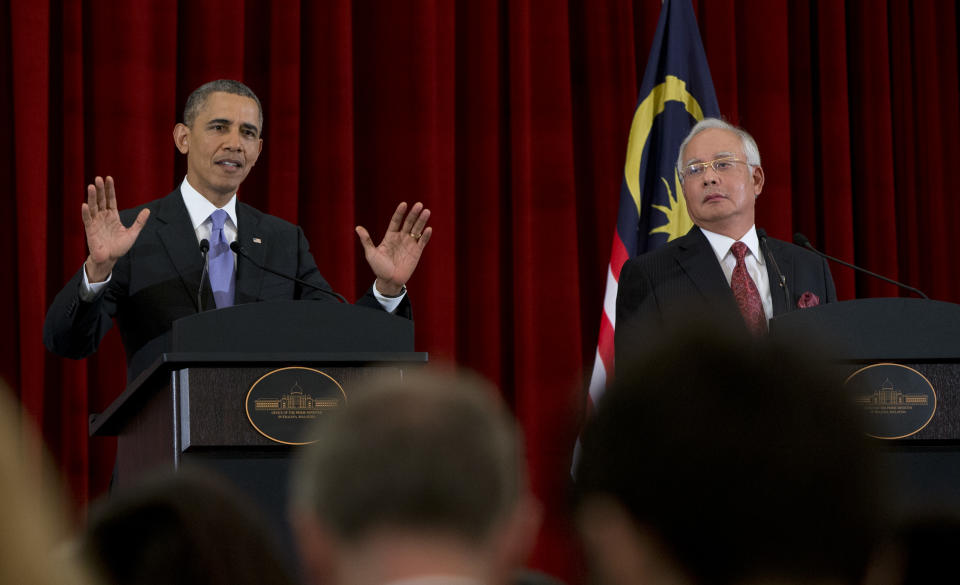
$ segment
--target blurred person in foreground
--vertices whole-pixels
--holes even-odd
[[[934,508],[916,511],[913,516],[900,520],[894,528],[872,563],[865,585],[924,585],[949,581],[944,577],[956,573],[956,563],[953,555],[960,549],[960,519],[955,510]],[[933,501],[926,504],[937,506]]]
[[[292,480],[291,517],[306,572],[317,585],[379,585],[398,582],[424,584],[505,584],[525,561],[539,524],[539,508],[528,491],[519,429],[491,386],[475,378],[418,375],[368,385],[342,410],[316,427],[315,442],[304,449]]]
[[[879,501],[876,456],[861,428],[860,419],[836,378],[823,371],[820,360],[763,341],[703,329],[682,333],[638,364],[624,365],[584,435],[583,456],[577,471],[577,514],[590,562],[600,582],[609,585],[641,583],[681,585],[838,584],[860,584],[877,535]]]
[[[69,535],[66,511],[57,476],[50,463],[40,438],[30,421],[24,417],[17,402],[10,395],[6,386],[0,381],[0,501],[4,502],[3,524],[0,533],[0,583],[14,585],[89,585],[94,583],[69,553],[68,541]]]
[[[293,580],[264,521],[254,507],[223,478],[197,468],[150,476],[133,488],[116,493],[94,508],[80,544],[81,555],[107,585],[294,585]]]

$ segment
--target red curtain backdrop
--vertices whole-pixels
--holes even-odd
[[[87,413],[101,411],[124,387],[123,353],[114,331],[94,357],[78,363],[53,356],[42,347],[41,328],[48,302],[86,257],[80,210],[85,186],[97,173],[115,176],[121,208],[139,204],[168,193],[186,172],[170,135],[187,94],[204,81],[222,77],[242,79],[258,92],[265,108],[264,153],[239,194],[245,202],[304,226],[321,269],[335,288],[353,298],[372,282],[352,228],[360,223],[380,235],[397,201],[422,201],[432,209],[433,238],[409,287],[416,317],[417,344],[433,361],[475,368],[499,384],[525,429],[533,486],[544,504],[547,518],[531,565],[575,582],[581,575],[565,509],[571,450],[584,412],[585,378],[592,364],[630,121],[659,10],[660,0],[330,1],[203,0],[0,0],[0,111],[8,131],[0,143],[0,171],[6,180],[0,242],[9,255],[0,300],[3,322],[0,373],[21,399],[23,411],[40,425],[79,506],[106,490],[115,450],[109,439],[87,439]],[[958,94],[958,3],[896,0],[702,0],[695,5],[721,109],[728,119],[751,130],[760,146],[768,183],[758,203],[758,224],[780,239],[802,230],[824,251],[913,284],[938,300],[960,302],[960,258],[950,237],[960,218],[960,199],[952,191],[960,158],[960,100]],[[833,270],[841,299],[899,295],[897,289],[838,267]]]

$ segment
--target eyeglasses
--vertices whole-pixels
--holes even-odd
[[[724,157],[709,161],[690,164],[684,167],[682,171],[682,177],[685,179],[691,177],[696,177],[702,175],[708,167],[712,167],[718,174],[726,173],[732,170],[736,164],[748,164],[747,162],[731,157]]]

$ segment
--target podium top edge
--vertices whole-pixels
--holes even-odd
[[[154,363],[129,383],[121,394],[101,413],[92,416],[88,426],[90,436],[103,434],[104,428],[116,412],[128,406],[130,399],[137,393],[137,389],[147,384],[154,378],[172,370],[185,367],[241,366],[250,367],[277,365],[311,365],[324,364],[333,366],[340,365],[367,365],[371,367],[386,367],[403,364],[427,364],[429,356],[428,352],[316,352],[292,353],[288,352],[267,353],[205,352],[168,352],[160,355]]]

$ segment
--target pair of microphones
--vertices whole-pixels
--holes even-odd
[[[924,299],[928,299],[927,295],[915,288],[858,266],[826,254],[813,247],[809,240],[804,234],[797,232],[794,236],[794,244],[803,247],[828,260],[842,265],[895,285],[916,294]],[[765,230],[758,228],[757,233],[766,254],[770,259],[777,275],[777,279],[787,301],[787,306],[790,306],[791,298],[786,278],[781,271],[767,244],[767,236]]]
[[[282,273],[258,262],[250,256],[239,242],[235,241],[230,244],[230,248],[238,257],[243,258],[259,269],[335,298],[342,303],[347,303],[346,299],[341,295],[332,290],[328,290],[319,286],[296,277]],[[203,260],[203,267],[197,294],[197,303],[198,309],[201,313],[203,309],[202,297],[204,286],[204,282],[209,281],[208,274],[208,267],[207,258],[210,247],[208,239],[204,238],[199,242],[199,247]]]

